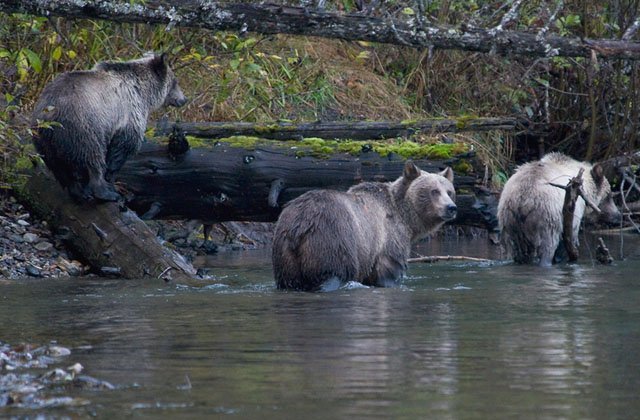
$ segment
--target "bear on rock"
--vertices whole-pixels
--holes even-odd
[[[555,152],[547,154],[539,161],[530,162],[520,166],[504,186],[498,205],[498,217],[502,243],[510,257],[518,264],[538,264],[545,267],[562,259],[564,248],[561,242],[563,229],[563,210],[565,191],[551,184],[565,185],[583,169],[583,189],[587,197],[600,207],[602,220],[608,222],[619,221],[620,213],[612,199],[610,184],[605,177],[601,166],[577,161],[563,154]],[[576,202],[572,227],[576,247],[581,222],[585,213],[591,211],[581,197]]]
[[[357,281],[366,285],[381,286],[392,285],[405,274],[412,244],[434,231],[456,216],[455,193],[453,183],[453,171],[448,167],[438,174],[422,171],[411,162],[407,160],[401,177],[392,182],[365,182],[351,188],[346,192],[313,189],[288,203],[280,215],[275,228],[272,258],[277,288],[307,291],[329,290],[349,281]]]
[[[123,165],[127,159],[138,151],[143,139],[149,113],[163,105],[180,107],[186,103],[186,99],[164,55],[149,54],[139,59],[123,62],[101,62],[96,64],[92,70],[63,73],[45,87],[34,109],[33,119],[38,128],[33,140],[37,151],[60,183],[67,188],[71,196],[79,201],[95,200],[116,201],[120,198],[113,185],[114,175]]]

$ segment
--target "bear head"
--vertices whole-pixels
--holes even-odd
[[[431,173],[418,169],[412,161],[407,161],[404,168],[402,177],[395,182],[395,196],[402,201],[409,212],[410,224],[413,228],[415,239],[419,239],[440,227],[443,223],[455,219],[457,212],[455,201],[455,190],[452,182],[454,174],[451,168],[447,167],[439,173]]]
[[[600,222],[608,224],[616,224],[620,222],[622,215],[614,201],[610,184],[604,174],[604,170],[601,164],[595,164],[591,169],[590,173],[595,185],[594,200],[598,206],[600,212],[595,218]],[[587,210],[587,215],[590,219],[594,218],[590,209]]]
[[[164,53],[160,55],[154,55],[149,64],[151,68],[158,78],[162,83],[164,95],[164,101],[163,106],[167,106],[182,107],[187,101],[187,99],[179,86],[175,75],[168,62],[167,56]]]

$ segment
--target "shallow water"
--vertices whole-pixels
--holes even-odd
[[[30,415],[172,418],[226,417],[251,418],[634,418],[640,413],[640,290],[638,241],[634,237],[624,243],[629,258],[607,267],[591,264],[587,259],[579,264],[545,268],[447,262],[411,265],[410,275],[398,289],[348,288],[329,293],[280,292],[274,289],[268,252],[234,252],[215,256],[205,261],[217,276],[199,287],[167,286],[149,281],[95,280],[36,280],[0,285],[0,340],[15,344],[19,342],[45,343],[52,339],[73,350],[62,366],[80,362],[90,376],[113,383],[118,389],[109,391],[67,390],[65,395],[87,399],[88,405],[38,410],[0,408],[0,417]],[[496,250],[482,240],[426,244],[424,252],[495,257]]]

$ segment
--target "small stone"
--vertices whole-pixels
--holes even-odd
[[[68,370],[77,375],[77,374],[81,373],[84,368],[83,367],[80,363],[76,363],[73,365],[68,367],[67,370]]]
[[[32,243],[36,242],[39,238],[40,237],[36,234],[28,232],[29,233],[25,233],[22,237],[25,243]]]
[[[71,276],[78,276],[83,275],[84,269],[81,263],[75,260],[71,262],[60,256],[56,262],[56,263],[59,268],[67,273]]]
[[[42,251],[48,251],[52,249],[53,247],[53,246],[50,242],[44,241],[38,243],[34,246],[37,250]]]
[[[26,213],[22,214],[16,217],[19,219],[26,219],[30,218],[30,214],[29,213]]]
[[[30,264],[26,266],[26,272],[29,276],[36,277],[43,277],[40,269]]]
[[[26,227],[26,226],[30,226],[30,223],[25,220],[21,219],[18,219],[16,223],[21,226]]]

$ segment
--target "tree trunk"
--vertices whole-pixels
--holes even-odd
[[[564,56],[591,57],[592,50],[601,56],[636,60],[640,58],[640,43],[623,40],[606,40],[571,38],[554,35],[538,36],[534,33],[505,30],[489,30],[470,27],[460,28],[433,25],[427,22],[421,26],[415,18],[403,21],[359,15],[346,15],[302,8],[260,3],[235,3],[200,0],[185,0],[177,1],[149,0],[144,2],[89,0],[1,0],[0,11],[72,18],[97,18],[117,21],[205,28],[215,30],[251,31],[269,34],[280,33],[367,41],[403,45],[420,48],[456,49],[486,53],[491,52],[506,55],[517,54],[542,57]]]
[[[360,140],[383,139],[402,137],[408,137],[417,133],[426,133],[430,134],[448,132],[501,130],[506,131],[524,127],[525,122],[514,118],[461,118],[459,119],[437,119],[418,121],[392,122],[351,121],[298,123],[286,122],[262,123],[240,122],[179,122],[157,121],[155,129],[155,135],[168,135],[175,129],[181,130],[184,134],[197,137],[210,138],[224,138],[234,136],[254,136],[277,140],[295,140],[303,138],[340,139]]]
[[[125,278],[138,279],[148,277],[181,282],[189,282],[195,274],[195,269],[178,254],[161,245],[147,225],[137,217],[135,213],[114,203],[92,204],[77,205],[48,172],[36,168],[31,173],[26,186],[19,193],[22,199],[35,213],[44,218],[59,231],[63,231],[66,244],[99,274],[114,274]]]
[[[128,206],[146,218],[173,219],[199,219],[208,223],[228,221],[275,221],[285,203],[311,189],[322,188],[344,190],[361,181],[393,181],[402,174],[404,159],[396,155],[383,157],[374,152],[360,153],[357,157],[340,152],[323,156],[305,156],[302,147],[293,148],[267,144],[255,146],[250,150],[220,142],[216,146],[192,148],[180,155],[169,153],[167,145],[147,141],[136,156],[128,161],[118,175],[118,181],[133,194]],[[495,229],[495,197],[486,194],[477,198],[472,194],[477,180],[476,176],[456,174],[454,184],[458,192],[467,191],[458,196],[458,217],[454,223]],[[456,167],[464,161],[469,167],[471,154],[444,160],[415,159],[416,164],[422,169],[431,172],[439,171],[448,166]]]

